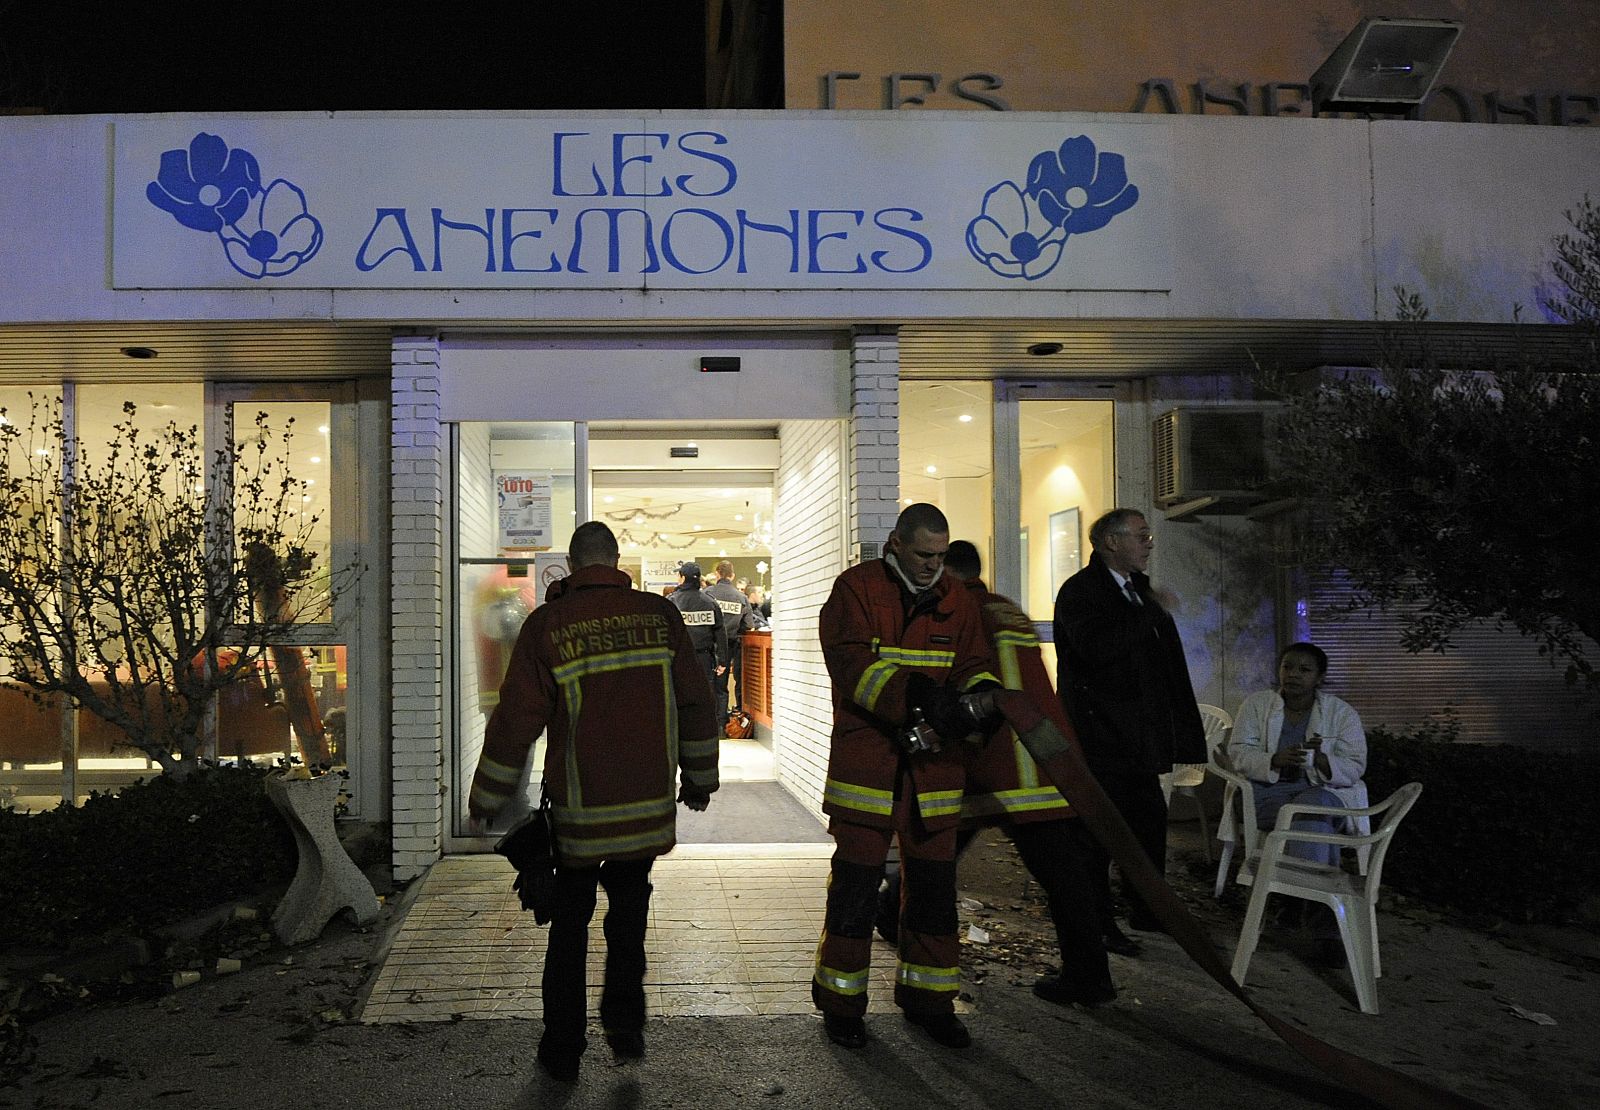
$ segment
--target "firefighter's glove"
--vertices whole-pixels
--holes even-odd
[[[1002,723],[1002,715],[999,709],[996,695],[1004,688],[996,684],[987,683],[959,697],[958,701],[959,710],[968,726],[967,732],[983,737],[993,732]]]
[[[953,689],[939,684],[925,674],[913,673],[908,682],[907,699],[909,708],[920,711],[927,724],[941,737],[948,740],[959,739],[971,731],[970,718],[961,708],[961,695]]]

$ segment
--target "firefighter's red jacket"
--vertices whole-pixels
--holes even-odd
[[[997,681],[976,604],[961,584],[945,574],[915,602],[886,561],[874,559],[851,568],[838,577],[819,617],[819,638],[833,690],[834,725],[823,803],[823,811],[848,822],[883,827],[892,826],[893,796],[903,752],[897,738],[911,718],[907,695],[911,676],[919,672],[961,692],[985,681]],[[966,757],[953,737],[940,752],[907,755],[908,787],[924,827],[931,831],[954,824],[960,815]]]
[[[549,731],[544,777],[552,802],[561,863],[571,867],[593,866],[604,859],[640,859],[662,854],[674,847],[676,779],[712,792],[718,787],[718,738],[713,696],[677,609],[665,598],[633,589],[630,577],[614,568],[590,565],[565,578],[560,596],[533,611],[518,637],[496,709],[490,719],[468,803],[473,817],[492,817],[504,807],[519,786],[528,751],[542,731]]]
[[[1046,779],[1010,727],[1003,724],[982,748],[971,751],[966,790],[960,817],[964,825],[1025,822],[1077,816],[1061,793]],[[979,578],[963,583],[980,608],[985,633],[992,647],[1001,682],[1009,690],[1021,691],[1038,711],[1046,716],[1066,738],[1076,743],[1076,736],[1050,681],[1033,623],[1014,602],[989,590]]]

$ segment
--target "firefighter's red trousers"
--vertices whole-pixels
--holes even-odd
[[[859,1017],[865,1013],[878,891],[891,838],[899,836],[903,875],[894,999],[904,1011],[922,1014],[952,1012],[959,987],[959,946],[957,941],[955,827],[927,835],[910,809],[916,802],[898,797],[894,804],[894,829],[853,824],[835,815],[829,829],[836,842],[829,883],[824,928],[819,943],[812,987],[814,1004],[825,1013]]]

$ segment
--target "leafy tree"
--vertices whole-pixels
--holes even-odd
[[[297,623],[328,619],[335,598],[354,583],[358,567],[321,567],[312,539],[317,519],[300,515],[305,485],[286,469],[293,419],[278,433],[257,413],[254,434],[213,451],[208,469],[196,427],[170,423],[148,436],[138,427],[135,405],[126,402],[108,443],[75,443],[64,424],[60,401],[34,399],[25,428],[0,408],[0,666],[39,703],[62,696],[120,728],[133,745],[171,774],[184,776],[195,766],[208,713],[218,692],[251,673]],[[312,763],[324,756],[321,736],[301,736],[302,754]]]
[[[1518,354],[1486,369],[1467,351],[1442,353],[1425,329],[1427,311],[1418,296],[1397,288],[1399,322],[1386,338],[1374,369],[1347,372],[1310,389],[1292,389],[1283,375],[1263,375],[1265,384],[1287,402],[1276,440],[1286,488],[1306,506],[1290,525],[1291,543],[1303,563],[1343,569],[1360,604],[1399,608],[1404,615],[1403,644],[1410,651],[1445,650],[1458,629],[1481,619],[1516,628],[1566,669],[1567,681],[1600,688],[1592,653],[1600,636],[1600,594],[1592,578],[1600,541],[1600,365],[1594,340],[1600,317],[1600,213],[1588,199],[1567,217],[1573,230],[1555,239],[1558,289],[1541,299],[1551,319],[1573,331],[1572,355],[1558,366],[1521,343]]]

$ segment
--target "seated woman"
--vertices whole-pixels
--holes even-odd
[[[1282,807],[1291,802],[1351,808],[1367,806],[1367,791],[1362,779],[1367,759],[1367,745],[1359,716],[1349,704],[1320,690],[1328,669],[1328,655],[1314,644],[1301,642],[1285,647],[1278,660],[1278,690],[1261,691],[1248,697],[1237,711],[1226,751],[1232,767],[1252,780],[1258,827],[1272,830]],[[1292,822],[1292,828],[1305,831],[1366,833],[1369,825],[1365,818],[1348,819],[1321,815],[1303,815]],[[1288,855],[1331,866],[1340,865],[1337,846],[1295,841],[1288,846]],[[1330,920],[1320,926],[1317,954],[1322,963],[1343,964],[1343,954]]]

